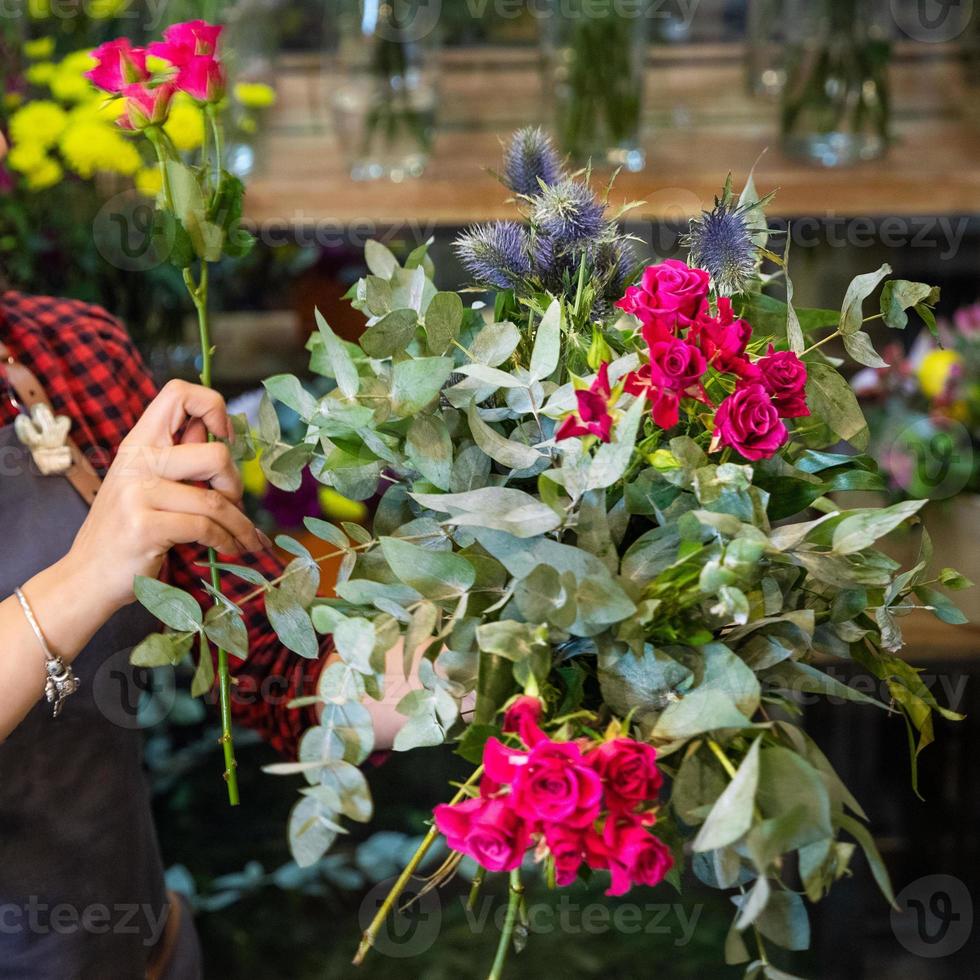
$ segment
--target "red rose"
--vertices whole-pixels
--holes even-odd
[[[606,805],[611,810],[633,810],[640,804],[653,800],[657,797],[663,781],[656,764],[656,750],[651,745],[628,738],[618,738],[605,742],[586,756],[603,781]]]
[[[534,746],[528,755],[526,764],[519,767],[513,781],[513,790],[510,800],[512,808],[527,822],[558,823],[568,827],[583,827],[594,821],[598,814],[602,795],[602,784],[599,777],[582,756],[580,746],[570,742],[541,741]]]
[[[537,698],[523,695],[516,698],[505,711],[503,722],[503,732],[508,733],[516,733],[527,746],[531,746],[547,737],[537,724],[542,716],[542,702]]]
[[[745,320],[735,318],[729,297],[720,297],[717,304],[717,315],[712,315],[708,300],[703,302],[688,338],[690,342],[698,345],[711,365],[722,373],[733,372],[743,376],[752,372],[752,367],[744,357],[745,349],[751,337],[752,328]]]
[[[556,883],[559,887],[571,884],[575,879],[584,856],[583,834],[580,830],[556,824],[549,824],[544,827],[545,840],[555,862]]]
[[[611,395],[611,389],[608,377],[608,363],[603,363],[589,389],[575,392],[578,405],[577,411],[567,416],[558,429],[555,435],[556,440],[579,436],[594,435],[604,442],[610,442],[613,419],[608,408]]]
[[[712,452],[720,445],[730,446],[746,459],[752,461],[772,457],[788,438],[788,433],[771,398],[761,383],[751,383],[738,389],[721,403],[715,416],[713,437],[711,447]]]
[[[601,835],[590,830],[584,840],[587,865],[594,869],[609,870],[611,878],[610,886],[605,895],[612,897],[624,895],[635,884],[653,886],[660,882],[673,865],[673,859],[668,848],[646,828],[653,820],[651,816],[638,819],[616,818],[611,816],[606,822]]]
[[[759,381],[770,395],[779,415],[784,418],[809,416],[810,412],[806,403],[805,388],[807,377],[807,370],[805,365],[794,352],[787,351],[775,352],[771,343],[767,354],[757,361],[756,366],[759,370]]]
[[[495,794],[500,788],[510,785],[516,777],[519,769],[527,764],[528,753],[507,746],[494,736],[485,743],[483,757],[485,775],[481,784],[481,791],[485,797]]]
[[[689,325],[708,291],[709,275],[704,270],[691,268],[679,260],[667,259],[661,264],[647,267],[642,276],[640,285],[629,287],[624,297],[615,304],[619,308],[638,317],[645,326],[658,325],[662,328],[671,324]]]
[[[480,865],[490,871],[509,871],[519,867],[530,842],[530,829],[503,800],[476,798],[454,804],[440,804],[434,810],[435,825],[445,837],[450,848],[471,857]]]
[[[631,394],[645,393],[652,401],[652,418],[660,428],[669,429],[678,423],[680,398],[685,394],[707,401],[701,381],[706,368],[705,358],[697,348],[681,340],[673,338],[652,344],[649,351],[650,363],[631,373],[625,380],[624,389]]]

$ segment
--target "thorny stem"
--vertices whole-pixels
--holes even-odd
[[[385,920],[390,913],[439,834],[437,827],[433,824],[397,880],[364,933],[352,964],[359,967],[363,962]],[[479,766],[452,799],[450,805],[457,803],[467,795],[469,788],[479,780],[483,773],[483,767]]]

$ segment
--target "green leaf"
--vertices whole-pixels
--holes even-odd
[[[854,333],[861,329],[863,321],[863,302],[877,287],[880,282],[893,270],[887,264],[883,264],[879,269],[874,272],[856,276],[849,285],[846,292],[841,312],[839,328],[843,336]]]
[[[926,308],[933,306],[939,301],[940,292],[938,288],[927,284],[900,279],[888,281],[883,288],[880,299],[880,308],[885,325],[893,329],[904,329],[908,323],[907,309],[914,307],[918,309],[919,304],[924,304]]]
[[[452,552],[432,551],[393,537],[382,537],[380,541],[382,552],[392,571],[399,580],[430,599],[444,599],[460,595],[472,587],[475,579],[475,569],[465,558]]]
[[[341,529],[333,524],[318,518],[310,517],[304,517],[304,525],[309,532],[340,549],[346,550],[350,548],[350,541]]]
[[[240,612],[235,608],[221,604],[210,607],[204,619],[204,631],[211,642],[242,660],[248,659],[248,634]]]
[[[364,617],[351,617],[339,622],[333,629],[333,641],[338,653],[345,662],[363,674],[370,674],[375,671],[371,660],[376,638],[374,623]]]
[[[867,367],[876,368],[888,367],[887,363],[876,352],[868,334],[860,330],[843,336],[843,344],[849,355],[857,362]]]
[[[759,782],[761,737],[755,739],[731,781],[714,804],[692,845],[694,850],[700,852],[713,850],[735,842],[745,835],[751,827],[756,794]]]
[[[406,678],[410,677],[417,652],[430,640],[437,623],[439,615],[439,609],[435,604],[426,600],[420,603],[412,615],[409,625],[405,633],[403,652],[403,669]]]
[[[633,456],[638,428],[645,413],[646,405],[644,398],[635,398],[624,416],[614,428],[612,441],[602,444],[595,453],[589,466],[586,482],[586,489],[604,489],[611,486],[622,478]]]
[[[520,470],[531,468],[541,457],[541,453],[529,446],[503,437],[482,420],[475,402],[471,401],[467,409],[467,418],[473,438],[479,448],[490,458],[511,469]]]
[[[416,468],[426,480],[443,490],[447,490],[451,481],[453,462],[453,444],[445,421],[440,415],[418,415],[410,424],[406,438],[405,448],[406,454]]]
[[[345,397],[352,398],[357,395],[360,383],[356,367],[351,356],[346,347],[331,329],[318,309],[315,309],[315,317],[326,351],[327,359],[337,383],[339,389]]]
[[[764,937],[783,948],[796,951],[808,949],[810,941],[810,929],[806,907],[801,897],[794,892],[779,889],[773,891],[767,903],[755,921],[757,927]]]
[[[798,355],[802,354],[806,346],[803,330],[798,316],[793,306],[794,287],[789,274],[789,255],[791,239],[791,235],[787,234],[784,255],[784,268],[786,287],[786,335],[789,349]]]
[[[689,685],[692,679],[692,673],[690,669],[664,652],[647,645],[640,657],[629,650],[612,663],[600,665],[599,678],[603,700],[617,713],[625,716],[634,710],[641,718],[647,713],[661,709],[668,704],[675,692]]]
[[[279,374],[266,379],[262,383],[269,396],[285,405],[297,413],[304,420],[308,420],[317,412],[317,400],[308,392],[304,389],[299,381],[295,376],[288,374]]]
[[[399,263],[391,251],[383,243],[370,238],[365,244],[365,261],[371,273],[385,280],[390,280],[399,267]]]
[[[427,357],[407,360],[394,364],[392,371],[392,386],[391,391],[392,409],[395,414],[404,418],[415,415],[434,401],[453,370],[453,362],[451,358],[441,357]]]
[[[954,569],[949,567],[944,567],[939,574],[939,580],[942,585],[949,589],[956,591],[971,588],[974,584],[972,581]]]
[[[134,648],[130,655],[130,662],[133,666],[144,667],[176,666],[186,655],[190,648],[194,636],[193,632],[164,634],[156,633],[149,635]]]
[[[835,527],[833,535],[833,550],[836,555],[849,555],[870,547],[880,538],[896,528],[919,511],[925,505],[926,500],[910,500],[877,510],[861,510],[846,517]]]
[[[201,630],[202,616],[200,607],[191,595],[179,589],[149,577],[136,576],[134,580],[134,593],[138,601],[164,624],[174,630],[193,633]]]
[[[191,685],[191,697],[204,697],[212,688],[215,676],[214,665],[209,647],[202,634],[200,643],[198,660]]]
[[[727,728],[751,728],[751,721],[739,711],[730,697],[720,690],[698,687],[678,701],[667,706],[658,719],[653,730],[654,737],[669,740],[686,738],[709,731]]]
[[[562,305],[556,298],[549,306],[537,328],[530,361],[530,378],[531,382],[545,380],[557,369],[560,353]]]
[[[517,537],[533,537],[558,528],[562,518],[551,508],[534,497],[518,489],[506,487],[485,487],[461,493],[447,494],[413,493],[409,495],[418,502],[433,511],[450,515],[448,522],[460,526],[476,525],[508,532]]]
[[[277,635],[287,648],[307,659],[317,659],[319,655],[319,645],[309,614],[293,589],[288,586],[288,581],[281,586],[272,588],[266,592],[265,601],[266,610],[269,621]]]
[[[477,627],[476,634],[478,644],[481,650],[491,654],[495,654],[516,663],[526,659],[546,643],[547,631],[541,626],[509,620],[503,620],[494,622],[484,623]]]
[[[404,351],[413,339],[418,321],[415,310],[398,309],[391,312],[365,330],[360,339],[360,345],[366,354],[373,358],[383,359]]]
[[[960,625],[969,622],[968,618],[949,598],[938,591],[924,586],[917,586],[914,590],[916,594],[923,603],[933,609],[935,615],[943,622],[954,625]]]
[[[859,703],[870,704],[888,711],[888,706],[876,699],[865,694],[859,690],[841,682],[814,666],[797,661],[786,660],[760,673],[760,677],[767,689],[774,689],[791,693],[814,693]]]
[[[442,355],[458,335],[463,320],[464,310],[462,301],[458,294],[450,292],[439,292],[432,299],[425,313],[424,324],[429,352],[436,355]]]
[[[288,826],[288,836],[291,853],[297,864],[302,868],[309,867],[317,863],[335,842],[337,835],[334,825],[336,814],[329,811],[317,798],[310,796],[305,796],[294,805],[290,814]]]
[[[469,349],[474,361],[492,367],[499,365],[508,359],[517,347],[520,341],[520,333],[513,323],[505,321],[486,325],[477,335]]]
[[[807,401],[812,413],[842,439],[847,440],[859,448],[867,440],[867,424],[853,390],[836,369],[828,364],[817,361],[807,363],[808,375],[806,390]]]
[[[868,829],[856,819],[844,813],[837,813],[835,817],[835,823],[842,829],[851,834],[862,848],[868,861],[876,882],[885,898],[895,910],[899,908],[894,895],[887,870],[875,843]]]

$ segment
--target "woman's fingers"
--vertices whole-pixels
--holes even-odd
[[[205,516],[194,514],[159,511],[153,513],[154,530],[161,536],[161,545],[165,551],[176,545],[185,544],[197,544],[211,548],[223,555],[238,557],[244,550],[228,530],[215,520]]]
[[[256,528],[248,517],[216,489],[206,489],[175,482],[160,480],[149,489],[145,504],[157,511],[206,517],[220,525],[246,551],[260,551],[265,545]]]
[[[155,451],[152,466],[155,475],[174,482],[193,481],[207,482],[229,500],[236,502],[241,500],[243,488],[240,474],[232,459],[228,448],[222,443],[189,443]]]
[[[208,432],[206,427],[200,419],[195,418],[190,420],[187,424],[184,431],[181,436],[180,443],[185,444],[202,443],[207,441]]]
[[[231,438],[232,429],[224,400],[218,393],[208,388],[183,381],[174,380],[167,383],[147,408],[126,439],[135,443],[159,446],[169,446],[188,419],[199,419],[208,432],[219,438]]]

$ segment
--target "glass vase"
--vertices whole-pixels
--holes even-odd
[[[613,0],[550,0],[541,18],[541,39],[546,91],[550,100],[553,130],[562,149],[577,163],[609,164],[634,172],[643,168],[646,159],[641,142],[641,130],[648,28],[644,4],[623,4]]]
[[[420,175],[431,152],[438,101],[438,18],[432,15],[437,6],[425,0],[332,0],[333,22],[337,41],[336,72],[331,83],[330,100],[335,131],[354,180],[391,179],[397,181]]]
[[[781,112],[783,148],[789,155],[828,167],[847,165],[881,156],[888,146],[890,113],[887,72],[892,49],[877,2],[870,0],[787,0],[789,36],[786,61],[787,73]]]

